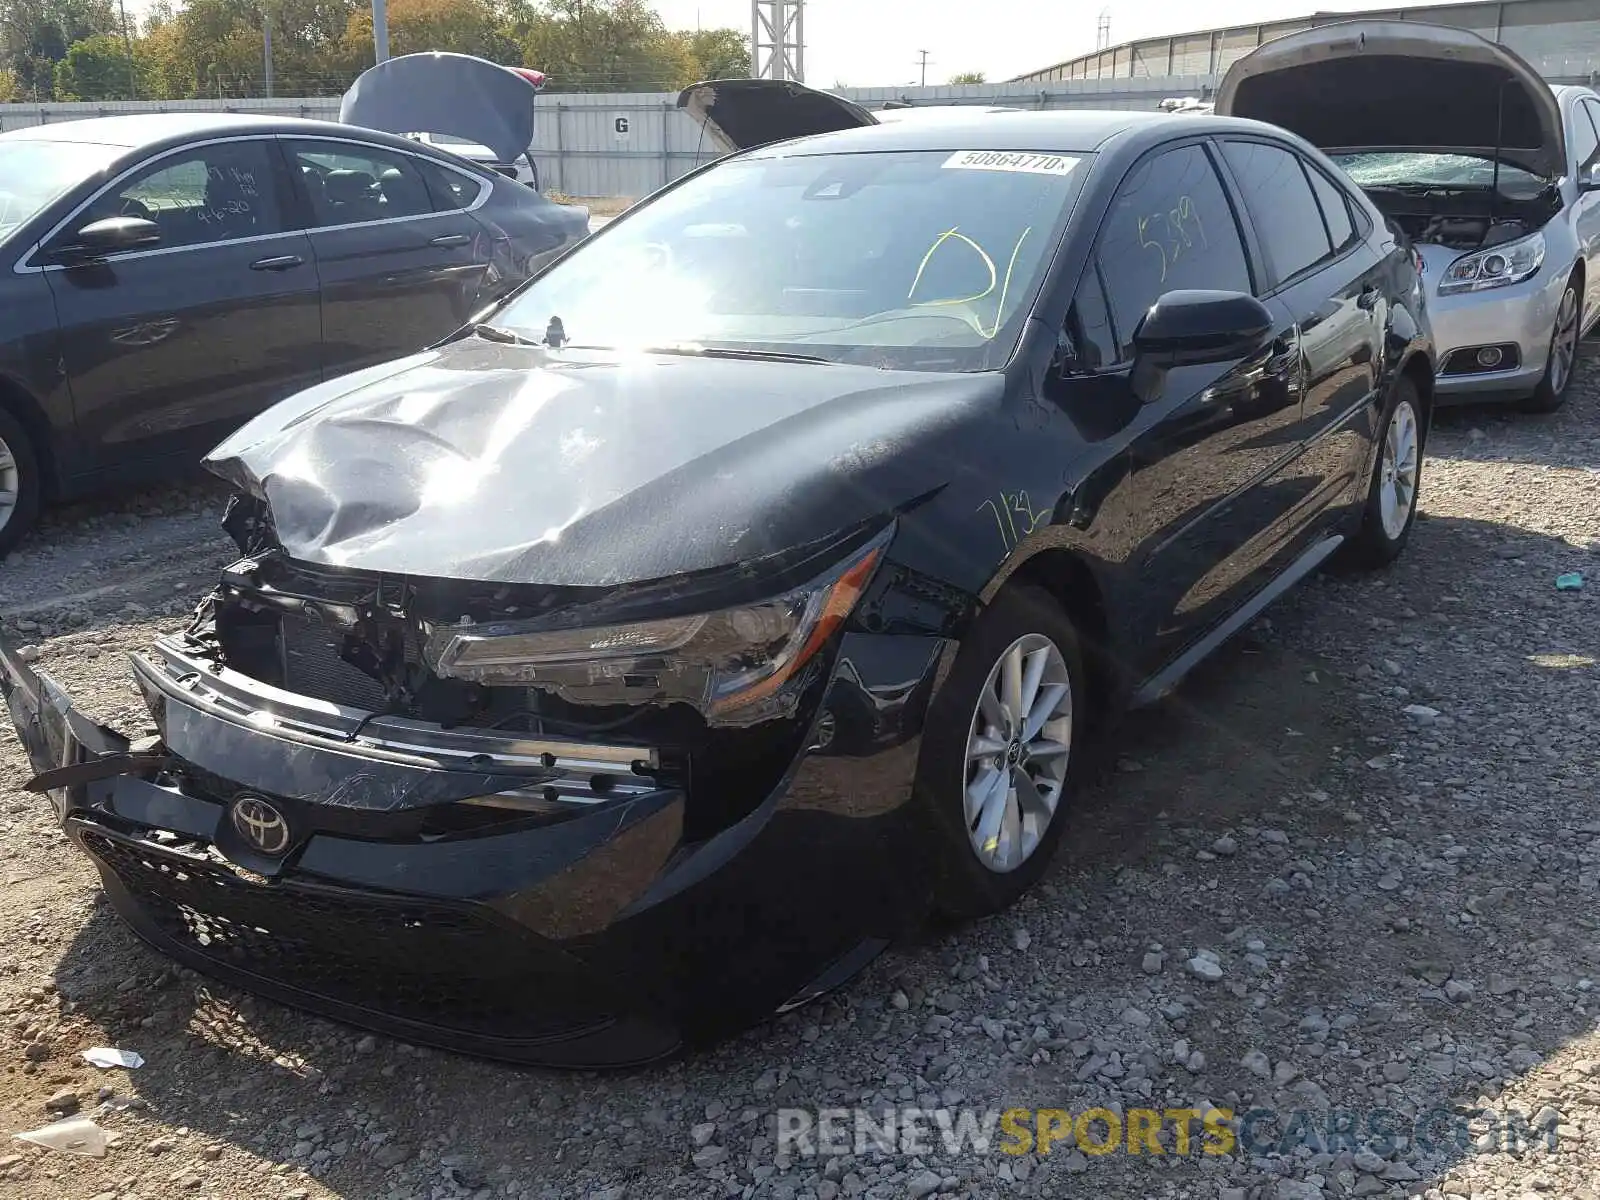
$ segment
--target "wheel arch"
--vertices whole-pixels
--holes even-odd
[[[57,495],[59,481],[55,442],[51,424],[43,407],[28,389],[9,376],[0,373],[0,407],[9,412],[23,427],[32,443],[32,449],[41,470],[44,495],[48,498]]]
[[[1435,387],[1436,379],[1434,370],[1426,355],[1418,351],[1412,353],[1405,358],[1400,367],[1399,376],[1411,381],[1430,419],[1435,405]]]
[[[1093,694],[1089,712],[1091,725],[1097,725],[1116,708],[1127,687],[1127,678],[1119,667],[1104,586],[1086,557],[1072,548],[1046,547],[1000,571],[983,594],[986,602],[1003,588],[1020,584],[1036,586],[1047,592],[1072,622],[1079,635],[1084,662]]]

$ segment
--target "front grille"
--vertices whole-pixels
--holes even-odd
[[[530,946],[525,935],[469,910],[416,899],[387,899],[341,889],[247,882],[223,866],[198,856],[167,851],[86,828],[81,835],[86,849],[112,871],[157,933],[184,951],[299,993],[451,1033],[507,1041],[540,1040],[603,1025],[611,1018],[593,1008],[593,994],[579,995],[575,980],[551,961],[557,952]]]
[[[282,613],[279,619],[280,651],[285,688],[296,693],[360,709],[381,711],[387,703],[383,684],[340,656],[345,635],[314,615],[305,613]],[[406,661],[413,665],[421,661],[420,650],[409,636],[406,640]]]

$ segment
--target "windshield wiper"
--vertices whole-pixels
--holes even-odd
[[[469,332],[483,339],[498,343],[535,346],[544,344],[510,330],[481,322],[468,325]]]
[[[834,365],[834,361],[823,357],[790,352],[709,347],[692,344],[679,343],[644,347],[644,351],[649,353],[753,361],[766,361]]]

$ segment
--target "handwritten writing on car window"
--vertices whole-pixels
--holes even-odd
[[[1012,493],[1001,493],[997,498],[987,499],[977,508],[977,513],[989,509],[996,522],[1003,545],[1007,551],[1011,550],[1038,527],[1048,522],[1050,511],[1035,512],[1026,490]]]
[[[235,188],[243,194],[249,196],[258,196],[256,179],[253,172],[245,168],[235,167],[220,167],[216,165],[207,165],[207,172],[209,179],[225,187]]]
[[[1141,248],[1153,250],[1159,257],[1161,266],[1160,282],[1165,282],[1172,266],[1198,244],[1202,250],[1208,246],[1203,222],[1191,197],[1186,194],[1179,196],[1172,207],[1164,211],[1138,215],[1137,228]]]
[[[220,223],[224,221],[230,216],[248,215],[251,211],[250,205],[242,200],[230,200],[213,205],[201,207],[195,210],[197,217],[203,224]]]

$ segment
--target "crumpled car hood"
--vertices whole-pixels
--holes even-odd
[[[501,344],[471,337],[320,385],[269,409],[211,451],[206,467],[268,504],[283,551],[297,560],[329,566],[484,582],[606,587],[732,565],[791,550],[889,512],[940,484],[957,465],[967,418],[1000,402],[1002,377],[885,371],[863,366],[734,361],[660,355],[620,356]]]

